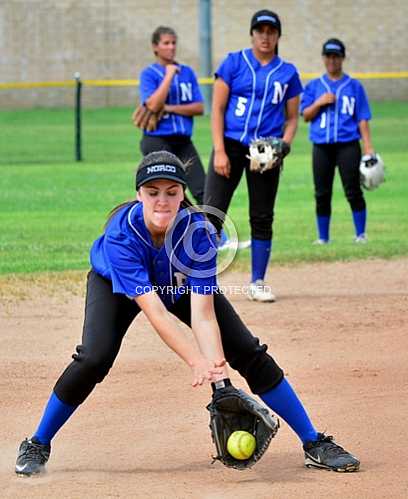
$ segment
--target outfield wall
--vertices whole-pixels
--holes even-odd
[[[174,27],[179,35],[178,59],[190,65],[198,71],[198,0],[152,0],[148,2],[136,0],[0,0],[0,82],[29,82],[70,80],[77,70],[84,79],[136,79],[141,69],[152,60],[150,37],[152,30],[161,23]],[[281,0],[273,2],[250,0],[213,0],[213,60],[215,68],[226,53],[249,45],[249,19],[256,9],[268,7],[277,11],[282,19],[283,33],[280,44],[280,53],[282,57],[296,64],[301,73],[320,72],[322,68],[320,54],[322,42],[330,36],[340,37],[346,44],[348,55],[345,70],[351,72],[396,72],[408,70],[406,51],[408,46],[408,2],[404,0],[389,0],[385,11],[384,2],[379,0]],[[63,106],[72,104],[73,88],[46,88],[48,89],[0,90],[0,107]],[[105,87],[101,88],[84,88],[84,104],[90,106],[133,105],[137,97],[137,89],[133,87]],[[363,81],[371,99],[408,99],[408,79],[395,79],[368,79]]]

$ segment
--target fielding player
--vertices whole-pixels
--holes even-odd
[[[278,55],[278,42],[281,35],[281,23],[277,14],[268,10],[262,10],[255,13],[251,20],[250,27],[252,47],[228,55],[215,73],[212,118],[213,151],[210,160],[206,183],[204,202],[226,213],[235,190],[245,169],[248,189],[251,235],[252,274],[249,299],[266,302],[275,301],[275,297],[268,287],[264,286],[264,280],[272,248],[272,228],[275,200],[277,193],[281,168],[274,168],[262,173],[251,171],[249,167],[249,144],[255,139],[263,137],[275,137],[282,138],[288,149],[296,133],[298,117],[299,94],[303,91],[297,70],[293,65],[282,60]]]
[[[204,381],[226,382],[228,375],[225,360],[245,378],[251,390],[288,423],[302,440],[306,465],[338,471],[356,471],[359,467],[359,461],[335,443],[332,438],[316,431],[296,394],[286,379],[282,370],[266,352],[267,347],[251,334],[224,295],[218,292],[216,281],[216,244],[213,238],[214,229],[200,212],[192,208],[184,192],[187,181],[184,164],[173,154],[166,152],[153,152],[143,159],[136,174],[137,200],[120,205],[113,210],[102,235],[93,244],[90,258],[92,268],[88,276],[82,345],[77,346],[73,359],[57,381],[34,436],[21,442],[15,469],[16,473],[27,476],[41,472],[50,455],[52,437],[109,372],[119,351],[123,337],[135,317],[142,311],[163,341],[183,359],[192,370],[192,386],[202,385]],[[174,316],[191,327],[196,342],[195,346],[186,340]]]
[[[170,27],[160,26],[153,32],[151,40],[156,62],[145,68],[140,75],[140,102],[145,104],[150,110],[156,113],[161,111],[165,112],[158,122],[156,129],[151,131],[145,130],[141,142],[141,150],[144,155],[154,151],[166,150],[175,154],[185,163],[189,164],[187,172],[187,185],[198,204],[202,204],[205,184],[205,173],[198,153],[191,139],[193,128],[193,117],[204,113],[203,98],[194,71],[189,66],[177,63],[175,59],[176,55],[177,37],[176,32]]]
[[[343,72],[343,63],[346,56],[346,50],[342,41],[332,38],[323,43],[322,56],[326,73],[306,85],[301,102],[301,112],[305,120],[310,123],[310,139],[313,144],[313,173],[315,193],[318,237],[314,244],[327,244],[330,240],[329,230],[330,226],[332,191],[336,165],[338,168],[344,191],[351,208],[355,230],[355,243],[366,243],[366,204],[360,184],[360,176],[359,167],[361,158],[360,137],[363,142],[364,154],[372,156],[374,154],[368,122],[371,118],[369,103],[364,89],[361,83]]]

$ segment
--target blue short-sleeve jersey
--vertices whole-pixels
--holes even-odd
[[[180,71],[173,76],[168,95],[166,100],[166,104],[173,105],[187,104],[195,102],[202,102],[203,98],[194,72],[188,65],[179,65]],[[191,137],[193,130],[193,118],[172,113],[166,113],[159,122],[155,131],[149,132],[145,131],[144,134],[155,136],[184,135]],[[165,74],[165,67],[157,63],[150,65],[141,72],[140,79],[140,101],[144,103],[154,92],[160,86]]]
[[[93,243],[90,254],[90,262],[94,271],[112,282],[113,292],[126,295],[131,299],[154,290],[167,308],[171,307],[180,297],[188,292],[203,294],[213,294],[217,291],[216,272],[216,253],[215,231],[202,214],[188,209],[180,209],[172,228],[166,236],[165,246],[158,248],[153,246],[151,236],[144,223],[142,203],[130,203],[118,211],[109,222],[104,234]]]
[[[363,120],[371,120],[371,112],[367,96],[363,86],[359,81],[345,74],[339,80],[333,81],[326,74],[309,82],[305,87],[300,106],[301,113],[323,94],[329,92],[335,94],[336,98],[333,104],[322,106],[316,116],[311,122],[309,130],[309,137],[312,142],[318,144],[342,143],[360,139],[359,122]]]
[[[302,93],[302,86],[298,72],[294,65],[284,61],[276,55],[267,65],[261,65],[254,55],[251,49],[245,49],[241,51],[228,54],[215,73],[215,78],[220,78],[229,86],[229,97],[224,115],[224,136],[239,141],[248,146],[252,139],[274,136],[282,137],[284,132],[285,114],[285,105],[288,100]]]

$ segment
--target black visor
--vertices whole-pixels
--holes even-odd
[[[251,20],[250,27],[250,33],[252,36],[252,31],[262,24],[267,24],[273,27],[278,30],[279,36],[281,36],[281,23],[279,18],[277,14],[268,10],[264,9],[259,11],[254,14]]]
[[[172,180],[185,186],[187,184],[185,172],[183,168],[177,165],[169,164],[158,164],[154,165],[150,165],[142,168],[137,172],[136,179],[136,191],[144,184],[153,180],[161,179]]]
[[[322,49],[322,55],[327,55],[334,54],[345,58],[346,52],[345,46],[343,42],[337,39],[330,39],[324,43]]]

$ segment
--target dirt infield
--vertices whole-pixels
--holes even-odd
[[[318,429],[335,435],[339,442],[362,460],[360,473],[341,474],[304,468],[301,449],[296,437],[284,423],[265,457],[252,470],[241,472],[226,469],[219,463],[211,464],[212,447],[208,427],[208,413],[204,408],[209,398],[209,388],[191,389],[189,369],[164,346],[142,316],[138,317],[128,333],[118,359],[110,374],[55,438],[47,475],[35,478],[17,478],[13,472],[17,445],[34,430],[56,378],[69,361],[74,347],[79,341],[82,325],[84,275],[7,279],[0,279],[1,312],[0,424],[0,496],[7,498],[198,498],[202,499],[321,498],[408,498],[408,455],[406,418],[408,413],[408,296],[408,259],[393,261],[374,261],[271,268],[270,277],[279,298],[276,304],[253,304],[240,295],[231,296],[232,302],[252,331],[267,343],[301,397]],[[248,275],[231,273],[222,276],[224,286],[246,284]],[[232,372],[234,384],[246,388],[245,382]]]

